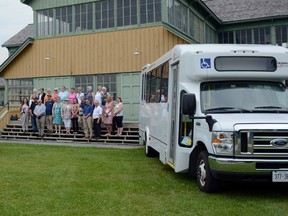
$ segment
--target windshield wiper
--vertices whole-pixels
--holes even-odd
[[[206,109],[205,112],[218,111],[225,111],[232,112],[230,111],[235,112],[242,112],[240,113],[245,112],[252,112],[251,110],[235,107],[216,107],[214,108]]]
[[[287,108],[276,106],[261,106],[257,107],[254,107],[254,109],[285,109]]]
[[[257,107],[254,107],[254,110],[251,111],[256,112],[268,112],[272,113],[270,112],[277,113],[287,113],[288,111],[288,109],[284,107],[276,106],[261,106]]]

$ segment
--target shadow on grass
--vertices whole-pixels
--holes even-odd
[[[287,194],[288,188],[288,183],[283,183],[261,182],[257,182],[250,181],[246,182],[228,181],[222,181],[220,189],[217,194],[228,195],[240,196],[246,195],[250,197],[270,197],[270,198],[282,196],[288,200]],[[155,163],[159,163],[161,171],[165,173],[172,179],[176,181],[181,183],[190,184],[192,190],[196,190],[200,192],[197,183],[196,178],[191,177],[186,173],[175,173],[173,169],[168,166],[163,165],[158,158],[153,158],[155,159]]]

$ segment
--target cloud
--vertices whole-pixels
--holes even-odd
[[[24,28],[28,25],[28,24],[33,23],[33,13],[32,8],[26,5],[21,3],[20,0],[0,0],[0,45],[4,44],[4,43]],[[0,47],[0,64],[1,64],[6,60],[8,56],[8,52],[7,48],[4,48]]]

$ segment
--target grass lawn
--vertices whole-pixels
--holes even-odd
[[[143,149],[109,149],[87,148],[29,145],[0,144],[0,215],[117,215],[164,215],[207,215],[211,216],[234,215],[264,215],[279,216],[288,215],[288,184],[281,185],[263,184],[229,184],[221,194],[206,194],[199,191],[195,180],[188,178],[186,174],[175,174],[172,169],[163,165],[157,158],[146,158]]]

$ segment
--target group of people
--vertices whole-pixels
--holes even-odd
[[[50,133],[61,134],[61,128],[63,123],[66,130],[66,134],[68,135],[72,133],[76,134],[79,133],[79,128],[83,126],[85,138],[89,140],[93,138],[97,140],[101,137],[101,127],[102,121],[105,125],[107,130],[106,136],[114,135],[121,136],[123,131],[123,105],[121,97],[116,97],[116,105],[111,96],[105,87],[98,86],[96,94],[92,91],[92,87],[88,85],[86,93],[82,92],[82,88],[79,86],[76,93],[74,88],[71,88],[69,93],[63,85],[60,91],[56,87],[52,94],[51,89],[47,89],[46,94],[43,87],[38,90],[34,89],[30,99],[24,98],[20,107],[22,127],[24,133],[28,131],[29,116],[31,116],[31,121],[33,133],[40,133],[38,134],[43,140],[45,125],[49,134]],[[117,130],[116,134],[113,133]]]

